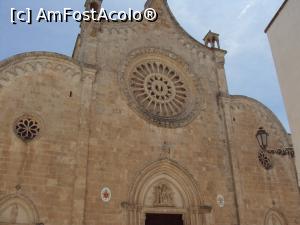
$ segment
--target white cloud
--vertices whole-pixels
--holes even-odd
[[[248,11],[248,10],[254,6],[256,4],[257,0],[249,0],[245,7],[243,9],[240,13],[238,17],[238,19],[242,18]]]

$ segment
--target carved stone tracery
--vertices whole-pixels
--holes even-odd
[[[135,68],[131,75],[131,89],[136,100],[140,106],[145,108],[145,110],[154,116],[169,117],[176,116],[183,112],[186,106],[188,94],[187,88],[179,73],[169,66],[164,64],[157,61],[148,62],[142,63]]]
[[[258,157],[259,161],[263,167],[267,170],[271,169],[273,167],[271,159],[269,157],[268,153],[264,151],[260,150],[258,153]]]
[[[188,65],[179,57],[175,54],[158,49],[152,48],[145,48],[136,50],[129,54],[125,63],[119,75],[119,81],[126,98],[127,96],[128,105],[142,117],[158,126],[174,128],[185,126],[195,118],[198,114],[200,109],[204,109],[206,105],[204,100],[204,96],[198,93],[201,86],[199,79],[190,73]]]
[[[16,120],[14,127],[16,135],[25,142],[30,141],[34,139],[40,134],[41,126],[40,122],[37,121],[33,116],[29,115],[23,115],[23,116]]]

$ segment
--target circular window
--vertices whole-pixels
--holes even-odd
[[[141,107],[142,107],[148,112],[156,116],[166,117],[170,117],[175,116],[179,114],[184,110],[187,100],[188,92],[184,82],[179,74],[175,72],[175,70],[166,65],[156,62],[148,62],[136,66],[132,72],[130,80],[131,85],[131,90],[135,99]]]
[[[261,164],[266,170],[270,170],[272,168],[272,164],[271,160],[268,156],[267,153],[261,150],[260,150],[258,154],[258,158]]]
[[[183,62],[180,58],[172,53],[167,53],[163,51],[155,49],[140,49],[132,53],[128,56],[128,60],[120,74],[120,84],[123,88],[124,93],[128,99],[128,104],[143,118],[156,125],[164,127],[175,128],[184,126],[194,119],[197,114],[197,109],[204,97],[199,96],[194,85],[194,79],[189,73],[187,64]]]
[[[30,141],[37,137],[39,135],[40,131],[40,126],[39,122],[34,119],[33,117],[29,116],[24,116],[20,118],[15,122],[15,131],[16,135],[24,141]]]

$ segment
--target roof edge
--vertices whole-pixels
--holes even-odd
[[[174,24],[182,33],[184,35],[197,45],[202,47],[208,50],[209,51],[217,50],[224,53],[225,54],[227,54],[227,51],[221,48],[219,49],[210,48],[203,43],[199,40],[195,38],[188,32],[183,28],[176,18],[171,9],[169,5],[168,0],[160,0],[162,5],[166,8],[167,12],[169,15],[171,20]],[[153,4],[155,0],[147,0],[144,6],[146,8],[151,6],[151,4]]]
[[[287,135],[289,134],[281,121],[277,116],[270,108],[260,101],[254,98],[248,96],[242,95],[230,95],[230,98],[233,100],[239,100],[243,99],[258,105],[264,109],[274,120],[275,121],[278,123],[281,128],[282,132],[286,134]]]
[[[267,33],[269,29],[275,21],[276,19],[279,15],[285,6],[287,4],[288,0],[285,0],[281,6],[273,17],[272,19],[267,26],[264,31],[266,33]]]
[[[89,69],[95,69],[95,67],[94,66],[89,64],[83,63],[67,55],[62,54],[54,52],[44,51],[33,51],[29,52],[25,52],[16,54],[4,59],[5,60],[0,61],[0,68],[2,68],[11,63],[15,61],[22,60],[25,58],[37,58],[35,59],[41,58],[43,57],[56,59],[63,60],[66,62],[71,63],[79,67],[83,67]]]

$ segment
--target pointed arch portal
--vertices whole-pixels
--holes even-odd
[[[13,194],[7,196],[0,200],[0,225],[3,224],[19,224],[34,225],[38,223],[39,219],[38,213],[34,205],[29,199],[22,195],[16,194],[17,195]]]
[[[278,211],[274,209],[270,209],[267,213],[265,218],[265,222],[264,225],[287,225],[286,221],[283,215],[284,214],[282,214]]]
[[[171,225],[210,225],[208,217],[211,211],[211,207],[207,206],[203,206],[203,202],[196,183],[191,174],[177,163],[168,159],[164,159],[151,164],[142,170],[130,190],[128,202],[121,204],[126,210],[125,216],[126,216],[127,225],[160,225],[161,220],[167,221]]]

